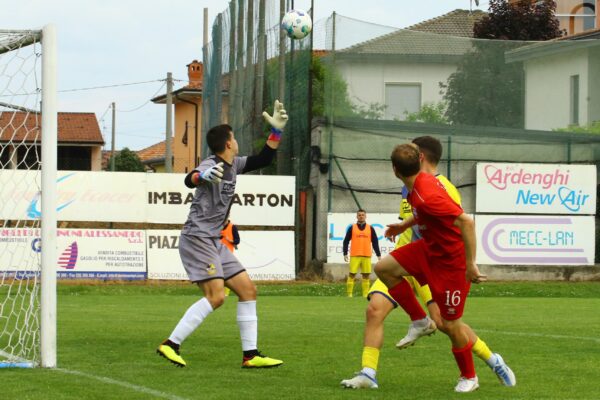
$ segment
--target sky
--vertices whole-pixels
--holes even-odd
[[[229,0],[49,0],[0,0],[0,29],[39,29],[50,22],[56,26],[58,47],[58,99],[60,112],[92,112],[96,114],[106,142],[105,149],[111,149],[111,114],[109,107],[112,102],[116,102],[116,149],[128,148],[138,150],[164,140],[166,121],[165,105],[154,105],[149,100],[156,95],[165,93],[164,80],[168,72],[172,72],[176,89],[187,83],[187,65],[194,59],[202,60],[203,8],[209,7],[209,34],[215,16],[227,8]],[[404,28],[422,21],[442,15],[455,9],[470,9],[470,0],[374,0],[369,2],[354,0],[314,0],[314,21],[326,19],[335,11],[342,16],[397,28]],[[310,0],[295,0],[294,8],[310,9]],[[487,10],[489,1],[482,0],[477,8],[474,1],[471,7]]]

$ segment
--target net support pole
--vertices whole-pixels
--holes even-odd
[[[57,246],[56,235],[57,221],[56,208],[57,192],[56,188],[57,164],[57,63],[56,42],[56,31],[55,26],[50,24],[44,27],[42,33],[42,148],[41,209],[42,213],[41,222],[42,255],[41,266],[41,366],[47,368],[54,368],[57,364],[57,348],[56,344],[57,328],[56,260]]]
[[[166,107],[166,127],[165,131],[166,137],[165,169],[166,173],[173,173],[173,163],[172,140],[172,125],[173,127],[172,119],[173,121],[172,112],[173,114],[172,97],[173,81],[171,72],[168,71],[166,81],[167,88]]]

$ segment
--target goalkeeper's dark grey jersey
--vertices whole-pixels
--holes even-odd
[[[200,173],[222,161],[223,163],[223,177],[221,183],[202,182],[196,189],[187,220],[184,225],[182,230],[182,234],[201,237],[206,237],[219,238],[228,214],[234,194],[238,174],[242,173],[246,165],[247,157],[235,157],[231,165],[228,164],[217,156],[212,155],[201,162],[199,166],[194,169]]]

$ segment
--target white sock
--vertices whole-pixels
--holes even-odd
[[[367,367],[363,367],[361,372],[371,378],[374,379],[376,378],[376,374],[377,372],[375,369]]]
[[[429,319],[430,318],[426,317],[425,318],[418,320],[412,322],[415,327],[420,328],[424,328],[428,326],[429,324]]]
[[[202,299],[190,306],[173,331],[169,338],[173,343],[181,344],[203,321],[213,310],[212,306],[204,296]]]
[[[257,326],[256,301],[247,301],[243,302],[239,301],[237,307],[237,322],[240,330],[240,334],[242,345],[242,351],[257,350]]]

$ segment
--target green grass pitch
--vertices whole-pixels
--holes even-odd
[[[488,283],[474,288],[467,304],[465,319],[494,351],[500,352],[516,373],[518,383],[516,388],[504,388],[482,360],[475,360],[481,387],[476,393],[463,395],[452,393],[458,372],[451,354],[449,340],[441,333],[421,340],[414,347],[401,351],[395,350],[394,343],[405,334],[408,321],[401,311],[394,311],[386,323],[386,340],[381,354],[378,378],[380,387],[377,391],[342,389],[338,383],[359,370],[366,301],[361,298],[345,298],[342,284],[259,285],[259,347],[265,354],[285,360],[283,367],[266,370],[241,370],[241,349],[235,317],[236,297],[229,297],[223,308],[212,314],[182,346],[182,354],[188,363],[187,369],[176,368],[155,354],[155,348],[170,332],[188,306],[199,297],[199,290],[189,285],[59,285],[58,326],[58,369],[0,370],[0,399],[11,399],[311,399],[599,399],[600,392],[600,283]]]

